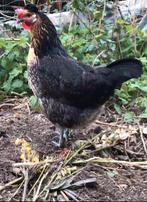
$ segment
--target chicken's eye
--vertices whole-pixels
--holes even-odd
[[[27,13],[26,16],[27,17],[31,17],[33,15],[31,13]]]

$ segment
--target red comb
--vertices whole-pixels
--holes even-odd
[[[23,17],[24,13],[24,10],[21,8],[17,8],[16,10],[15,8],[15,13],[16,13],[18,18],[19,18]]]

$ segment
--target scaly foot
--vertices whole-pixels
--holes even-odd
[[[56,141],[52,141],[55,146],[59,148],[64,148],[65,147],[65,143],[67,142],[70,135],[69,130],[67,129],[61,129],[61,133],[55,133],[58,135],[53,138],[57,140]]]

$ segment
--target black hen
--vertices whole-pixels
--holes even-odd
[[[142,66],[141,62],[135,59],[124,59],[116,61],[102,68],[102,67],[94,69],[91,66],[80,63],[68,56],[58,37],[54,26],[48,18],[47,16],[40,12],[38,10],[33,4],[27,4],[24,9],[17,9],[16,11],[18,20],[24,28],[31,31],[31,44],[28,56],[28,62],[29,84],[34,93],[37,97],[40,105],[47,118],[53,123],[59,126],[62,130],[59,143],[59,146],[63,146],[65,138],[65,129],[70,129],[79,127],[87,124],[94,120],[99,112],[99,109],[114,93],[115,88],[120,87],[122,83],[132,78],[138,78],[142,73]]]

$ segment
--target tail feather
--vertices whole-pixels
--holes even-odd
[[[109,69],[113,70],[111,76],[116,83],[117,86],[119,86],[124,82],[128,80],[133,78],[137,78],[140,77],[143,72],[142,64],[139,60],[135,59],[123,59],[110,63],[112,64],[107,65],[107,68],[111,68]]]

